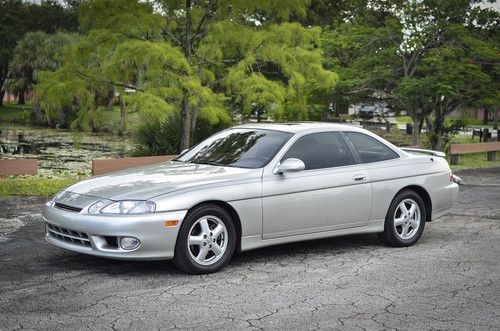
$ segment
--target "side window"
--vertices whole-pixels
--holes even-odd
[[[364,163],[368,163],[394,159],[400,157],[394,151],[384,144],[373,138],[367,135],[362,133],[352,132],[345,132],[351,141],[358,152],[362,162]]]
[[[290,158],[298,158],[304,162],[306,170],[326,168],[342,166],[354,164],[355,162],[345,142],[339,133],[335,132],[324,132],[306,135],[300,138],[291,146],[282,159],[283,160]]]

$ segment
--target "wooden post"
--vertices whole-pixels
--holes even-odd
[[[454,165],[458,165],[460,161],[460,155],[458,154],[452,154],[451,157],[451,164]]]
[[[487,152],[487,161],[495,161],[496,159],[496,151],[489,151],[491,152]]]

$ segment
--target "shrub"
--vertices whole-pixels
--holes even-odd
[[[180,116],[179,112],[171,112],[163,117],[150,113],[144,113],[139,116],[139,123],[136,127],[134,135],[134,145],[133,156],[140,156],[168,155],[180,153]],[[221,121],[216,124],[210,123],[209,119],[202,117],[198,117],[193,138],[192,145],[196,144],[217,132],[229,126],[231,124],[226,121]]]

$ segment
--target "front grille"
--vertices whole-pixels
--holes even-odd
[[[86,247],[91,247],[90,241],[87,234],[81,232],[63,228],[53,225],[46,223],[46,228],[47,232],[51,237],[65,242],[74,244]]]
[[[57,208],[66,210],[75,212],[79,212],[83,209],[82,208],[71,206],[69,205],[56,202],[54,205]]]

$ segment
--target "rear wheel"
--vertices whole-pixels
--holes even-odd
[[[174,254],[174,262],[178,268],[190,273],[200,274],[216,272],[222,268],[231,258],[235,250],[236,238],[236,230],[233,221],[228,213],[222,208],[216,205],[208,204],[198,207],[191,211],[183,222],[179,232]]]
[[[387,245],[398,247],[404,247],[414,245],[420,238],[423,232],[425,226],[426,214],[425,204],[419,195],[415,192],[411,190],[406,190],[399,193],[393,200],[388,210],[385,221],[384,232],[379,234],[379,238]]]

